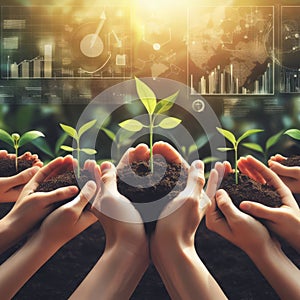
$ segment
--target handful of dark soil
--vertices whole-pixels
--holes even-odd
[[[285,166],[300,166],[300,155],[293,155],[291,156],[286,159],[281,161],[280,163]]]
[[[80,192],[80,189],[90,180],[92,180],[90,173],[86,170],[81,170],[80,172],[80,176],[78,179],[73,170],[70,170],[63,173],[64,174],[59,174],[50,178],[43,182],[41,182],[35,192],[49,192],[54,190],[58,188],[74,185],[78,187]],[[56,208],[70,201],[72,199],[68,199],[58,203],[54,208]]]
[[[157,200],[160,200],[159,210],[157,212],[157,218],[167,203],[173,199],[185,188],[187,180],[188,171],[185,167],[183,170],[180,164],[166,162],[162,157],[154,157],[154,170],[152,174],[151,171],[149,161],[138,161],[131,164],[118,171],[117,178],[117,185],[119,192],[127,198],[138,208],[137,204],[153,202]],[[145,222],[145,230],[149,235],[155,228],[156,222]],[[142,218],[144,214],[140,211]]]
[[[235,173],[228,173],[223,179],[221,183],[220,188],[226,190],[226,191],[232,200],[234,204],[238,207],[242,201],[252,201],[260,203],[270,207],[279,207],[283,204],[280,196],[272,186],[266,184],[262,184],[253,180],[246,175],[239,173],[238,176],[238,184],[235,183]]]
[[[37,162],[37,159],[28,154],[29,155],[25,154],[18,158],[18,168],[16,171],[15,160],[7,157],[0,159],[0,177],[8,177],[13,176],[33,166],[33,164]]]

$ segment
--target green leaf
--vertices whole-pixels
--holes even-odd
[[[70,152],[76,151],[75,150],[75,149],[69,146],[64,145],[63,144],[60,148],[65,151]]]
[[[229,141],[231,142],[233,146],[236,144],[236,139],[235,137],[230,131],[220,128],[217,127],[216,129]],[[226,149],[225,151],[227,151]]]
[[[64,143],[68,136],[68,134],[67,133],[63,133],[59,138],[56,143],[55,146],[55,154],[58,154],[60,149],[61,149],[62,144]]]
[[[0,129],[0,140],[1,140],[13,147],[14,147],[13,139],[10,134],[5,131],[6,130]]]
[[[79,139],[82,135],[84,133],[96,124],[97,120],[92,120],[88,122],[81,126],[78,131],[78,137]]]
[[[190,153],[194,152],[198,150],[198,148],[196,144],[193,144],[189,146],[188,150],[188,154],[192,154]]]
[[[264,151],[262,147],[258,144],[254,143],[242,143],[243,146],[249,149],[260,152],[260,153],[264,153]]]
[[[135,77],[136,87],[138,95],[140,99],[147,111],[149,115],[152,115],[154,113],[156,105],[156,97],[154,93],[151,88],[144,83],[144,82],[139,79]]]
[[[254,134],[257,133],[264,131],[265,130],[259,129],[251,129],[249,130],[248,130],[238,138],[237,143],[237,144],[249,136]]]
[[[163,113],[167,111],[172,108],[177,97],[179,93],[179,91],[177,91],[177,92],[159,101],[156,105],[154,113],[159,114]]]
[[[160,127],[164,129],[170,129],[174,128],[180,124],[183,121],[179,119],[174,117],[167,117],[163,119],[158,125]]]
[[[119,126],[129,131],[136,132],[140,131],[144,126],[142,123],[136,120],[130,119],[124,121],[120,123],[119,122]]]
[[[277,143],[284,131],[285,130],[281,130],[281,131],[274,135],[269,138],[266,142],[266,146],[265,147],[267,152],[273,145],[275,145]]]
[[[102,131],[113,141],[115,140],[116,136],[112,131],[106,128],[101,128]]]
[[[93,149],[87,148],[83,148],[79,150],[89,155],[92,155],[97,153],[97,151]]]
[[[222,147],[216,149],[222,152],[224,152],[234,150],[234,148],[232,148],[224,147],[224,148]]]
[[[44,139],[37,139],[32,141],[32,144],[46,154],[51,157],[54,158],[54,156],[55,156],[53,152],[49,146],[45,141]]]
[[[23,134],[20,139],[19,142],[19,147],[23,146],[23,145],[32,141],[40,137],[45,137],[45,136],[42,132],[33,130],[35,131],[29,131]]]
[[[203,159],[202,160],[204,164],[205,164],[217,161],[219,159],[217,157],[209,156],[211,157],[207,157]]]
[[[286,131],[283,133],[289,136],[294,139],[299,140],[300,140],[300,130],[296,129],[290,129]]]
[[[61,128],[70,136],[76,140],[78,140],[78,135],[76,129],[73,128],[73,127],[63,124],[60,123]]]

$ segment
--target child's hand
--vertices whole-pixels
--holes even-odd
[[[290,188],[293,193],[300,193],[300,166],[285,166],[280,163],[282,161],[286,159],[286,158],[279,154],[276,155],[271,157],[269,161],[268,162],[270,169],[276,173],[286,185]]]

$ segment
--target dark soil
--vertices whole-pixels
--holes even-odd
[[[80,174],[81,174],[78,180],[73,170],[69,170],[71,171],[66,171],[66,172],[53,177],[41,183],[36,190],[36,192],[48,192],[62,187],[74,185],[81,189],[87,181],[88,182],[91,178],[89,172],[85,170],[81,170]]]
[[[300,155],[295,155],[291,156],[286,159],[281,161],[280,163],[285,166],[300,166]]]
[[[80,172],[80,176],[81,177],[77,178],[74,172],[74,170],[70,170],[56,176],[52,177],[45,181],[41,183],[35,191],[36,192],[49,192],[54,190],[58,188],[74,185],[78,187],[80,191],[83,186],[90,180],[92,179],[90,173],[86,170],[81,170]],[[70,201],[72,199],[65,199],[67,200],[60,201],[54,204],[52,208],[55,209],[60,206]]]
[[[173,199],[185,188],[187,180],[187,169],[183,169],[180,164],[166,162],[163,158],[156,157],[154,160],[154,170],[152,174],[151,171],[149,161],[142,161],[134,162],[129,166],[127,166],[118,171],[117,181],[118,191],[135,204],[138,203],[147,203],[159,200],[161,203],[157,212],[157,218],[167,203]],[[145,224],[146,233],[149,234],[155,229],[155,222],[149,222]],[[143,219],[143,214],[140,210],[140,212]],[[125,182],[120,178],[125,178]]]
[[[230,173],[225,176],[222,181],[220,188],[226,190],[235,205],[238,207],[242,201],[251,201],[258,202],[270,207],[280,207],[282,204],[281,198],[272,186],[265,184],[264,185],[251,179],[247,175],[239,173],[238,178],[238,186],[235,182],[235,173]]]
[[[15,163],[15,159],[5,158],[0,159],[0,177],[8,177],[13,176],[33,166],[33,165],[36,161],[36,159],[29,155],[23,155],[22,158],[18,158],[18,170],[16,170]]]

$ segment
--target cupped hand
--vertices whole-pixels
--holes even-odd
[[[275,172],[268,168],[259,161],[249,155],[248,157],[244,158],[239,161],[239,168],[244,172],[254,179],[262,183],[266,183],[274,187],[281,197],[283,205],[278,208],[267,207],[259,203],[245,201],[240,204],[240,209],[253,216],[263,219],[266,226],[271,230],[289,242],[294,248],[300,252],[300,212],[299,207],[289,188],[284,184]]]
[[[102,225],[106,236],[106,249],[111,249],[115,247],[137,253],[143,253],[145,257],[149,257],[148,252],[148,243],[142,219],[139,213],[128,199],[119,193],[117,189],[116,176],[116,168],[112,163],[108,162],[101,163],[101,186],[100,191],[95,198],[91,209]]]
[[[206,224],[209,229],[217,233],[237,246],[250,255],[258,251],[261,247],[269,245],[274,243],[266,227],[251,216],[243,212],[236,207],[226,192],[222,189],[218,190],[220,175],[225,172],[226,168],[223,164],[218,164],[217,168],[211,170],[209,179],[207,185],[206,193],[211,200],[211,206],[207,209],[206,216]]]
[[[29,152],[27,152],[20,156],[19,159],[24,158],[28,159],[34,162],[31,167],[15,175],[7,177],[0,177],[0,202],[15,202],[18,198],[21,192],[25,185],[36,173],[44,164],[39,160],[37,155],[33,155]],[[9,154],[4,150],[0,150],[0,159],[4,159],[6,158],[15,160],[15,154]]]
[[[290,189],[293,193],[300,193],[300,166],[285,166],[280,163],[286,159],[287,158],[279,154],[278,154],[274,156],[273,156],[269,159],[268,164],[271,170],[275,172],[280,178]]]

